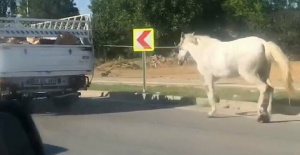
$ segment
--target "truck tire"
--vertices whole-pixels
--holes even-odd
[[[12,155],[40,155],[44,155],[43,144],[37,129],[33,120],[30,114],[25,111],[19,105],[9,102],[11,103],[0,103],[0,154],[7,155],[5,154]]]
[[[68,108],[70,107],[79,100],[79,96],[77,95],[70,95],[72,96],[58,97],[53,97],[52,100],[53,103],[56,107],[61,108]]]

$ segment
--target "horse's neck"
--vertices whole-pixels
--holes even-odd
[[[209,36],[198,36],[199,42],[199,44],[194,46],[189,49],[189,52],[194,59],[199,59],[200,57],[200,59],[207,54],[206,53],[206,52],[208,49],[209,48],[216,46],[215,44],[220,43],[220,41],[216,39],[208,37]]]
[[[190,48],[189,51],[190,55],[192,56],[194,60],[199,59],[201,59],[202,55],[203,57],[203,52],[201,48],[198,47],[200,46],[194,46]]]
[[[200,40],[200,45],[204,47],[205,45],[206,47],[212,44],[214,44],[220,42],[218,39],[213,38],[206,36],[200,36],[198,37]]]

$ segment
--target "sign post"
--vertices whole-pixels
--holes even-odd
[[[134,52],[142,52],[142,62],[143,68],[142,66],[143,72],[143,93],[145,96],[146,88],[146,52],[149,52],[154,51],[154,30],[151,28],[146,28],[144,29],[133,29],[133,48]]]
[[[146,91],[146,53],[144,50],[142,53],[142,60],[143,66],[142,64],[143,68],[142,66],[143,72],[143,93],[147,92]]]

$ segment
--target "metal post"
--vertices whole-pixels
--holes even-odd
[[[143,93],[147,92],[146,91],[146,52],[144,51],[142,52],[142,56],[143,70]]]
[[[28,18],[29,14],[29,0],[27,0],[27,8],[26,9],[27,13],[26,13]]]

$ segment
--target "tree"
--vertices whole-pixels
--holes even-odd
[[[234,21],[234,20],[240,23],[244,23],[247,27],[248,28],[253,31],[261,31],[267,28],[269,23],[268,15],[267,17],[266,14],[266,4],[264,4],[268,1],[256,0],[226,0],[223,5],[223,9],[228,13],[228,17],[232,20]]]
[[[155,31],[156,46],[164,46],[173,45],[173,42],[179,42],[180,32],[194,32],[212,36],[222,40],[231,40],[235,38],[252,35],[259,36],[268,39],[282,38],[280,42],[296,44],[300,37],[299,24],[298,19],[300,14],[300,10],[298,6],[299,0],[161,0],[157,1],[149,0],[91,0],[91,4],[90,8],[93,13],[93,27],[94,41],[95,45],[111,44],[118,45],[132,45],[132,29],[142,27],[152,27]],[[107,51],[112,57],[125,54],[134,53],[128,48],[124,49],[116,48],[112,48]],[[103,51],[97,47],[96,47],[96,51]],[[277,35],[279,37],[272,37]]]
[[[269,4],[272,8],[274,10],[291,9],[299,9],[299,0],[269,0]]]
[[[16,0],[0,0],[0,17],[5,17],[9,16],[14,17],[16,15],[17,9]]]
[[[197,0],[165,0],[155,1],[147,0],[144,5],[143,10],[144,15],[151,24],[159,30],[162,36],[167,35],[174,32],[190,29],[191,23],[195,18],[200,16],[201,15],[203,10],[201,1]]]
[[[149,26],[142,17],[142,6],[140,1],[138,0],[92,0],[90,8],[93,13],[93,18],[92,22],[94,32],[93,32],[95,40],[94,41],[95,45],[112,44],[129,44],[132,42],[132,38],[130,41],[133,26],[134,27],[145,26]],[[124,52],[115,52],[109,51],[108,57],[114,57],[120,54],[124,54],[129,53],[130,49],[111,49],[114,50],[121,50]],[[97,45],[96,50],[99,51],[104,51]]]
[[[162,0],[158,1],[144,0],[91,0],[91,9],[93,13],[93,25],[94,29],[95,43],[100,44],[119,44],[132,45],[132,29],[142,27],[153,27],[155,30],[156,45],[165,44],[173,45],[174,40],[167,38],[173,38],[174,34],[180,35],[181,30],[188,30],[191,25],[191,23],[202,11],[200,0]],[[130,49],[128,53],[131,53]]]
[[[38,18],[47,18],[54,19],[77,15],[79,14],[79,11],[74,2],[74,0],[20,0],[19,13],[24,17],[28,16],[27,15],[27,3],[28,5],[28,13],[29,17]]]

